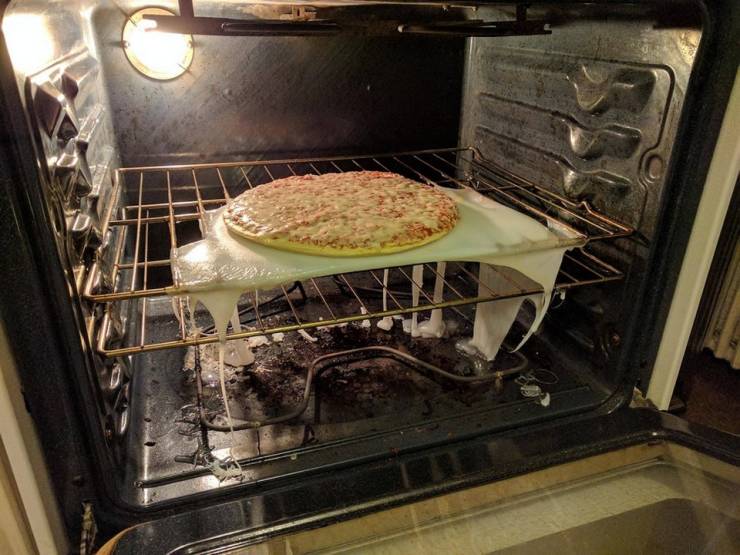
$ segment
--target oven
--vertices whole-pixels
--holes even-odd
[[[13,453],[35,459],[36,499],[53,498],[48,525],[33,533],[59,545],[103,539],[143,522],[120,549],[154,545],[163,552],[185,545],[215,551],[218,535],[248,545],[276,534],[317,526],[644,443],[678,443],[738,465],[737,438],[691,428],[654,408],[667,409],[703,283],[737,173],[737,157],[721,153],[737,65],[738,7],[732,2],[508,2],[246,2],[203,0],[173,2],[28,0],[7,3],[3,19],[2,268],[2,325],[15,381],[5,378],[11,396],[22,394],[18,433],[33,446]],[[209,312],[191,303],[173,273],[173,260],[183,247],[201,239],[210,213],[247,190],[291,175],[387,170],[429,185],[472,191],[580,240],[564,253],[551,286],[507,266],[450,259],[316,276],[242,294],[226,338],[227,357],[253,356],[225,367],[226,413],[219,380],[217,335]],[[465,351],[466,338],[494,333],[478,321],[504,312],[512,316],[490,357]],[[423,338],[404,329],[435,316],[445,321],[445,332]],[[546,297],[542,322],[536,307]]]

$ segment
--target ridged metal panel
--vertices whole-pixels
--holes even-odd
[[[629,298],[645,277],[644,270],[653,242],[664,189],[668,179],[673,145],[680,139],[676,131],[701,34],[698,15],[683,7],[684,20],[679,24],[669,21],[669,14],[639,7],[590,6],[531,7],[529,15],[551,22],[552,35],[493,39],[479,38],[468,39],[460,142],[478,148],[484,157],[518,175],[576,201],[586,200],[599,210],[637,229],[634,238],[599,247],[599,254],[629,270],[623,286],[573,292],[567,307],[552,316],[558,319],[558,328],[588,351],[598,364],[607,364],[619,350],[625,322],[632,308]],[[490,20],[512,14],[496,8],[480,8],[476,16]]]
[[[577,199],[589,199],[600,209],[638,228],[647,237],[651,236],[677,126],[681,106],[700,32],[690,28],[658,28],[651,16],[635,13],[631,21],[585,13],[580,20],[552,25],[553,35],[540,37],[469,40],[461,141],[479,148],[484,156],[520,175]],[[546,12],[541,17],[557,21],[564,17],[564,13]]]

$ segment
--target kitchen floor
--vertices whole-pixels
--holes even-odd
[[[709,350],[704,350],[682,369],[680,377],[681,382],[680,391],[681,398],[686,404],[686,410],[677,414],[690,421],[735,434],[740,436],[740,370],[733,369],[727,361],[716,359]]]

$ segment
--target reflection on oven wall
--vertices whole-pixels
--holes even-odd
[[[47,212],[62,266],[66,276],[82,349],[89,360],[89,376],[95,387],[95,401],[99,418],[95,425],[99,427],[118,460],[123,456],[115,440],[125,435],[128,428],[129,380],[128,361],[124,358],[105,360],[95,352],[95,339],[104,325],[112,336],[121,332],[122,312],[78,301],[85,289],[104,290],[110,286],[100,268],[106,266],[118,236],[117,231],[108,229],[107,221],[119,201],[113,175],[119,164],[104,76],[100,64],[99,51],[92,28],[91,16],[98,3],[85,0],[75,3],[33,1],[12,3],[4,14],[3,28],[22,101],[25,105],[38,154]]]

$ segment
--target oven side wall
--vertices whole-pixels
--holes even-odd
[[[620,361],[624,359],[625,337],[632,332],[627,323],[635,308],[634,293],[648,279],[647,264],[652,251],[662,246],[657,223],[668,180],[686,95],[702,35],[701,12],[689,4],[676,11],[681,18],[655,7],[593,5],[582,7],[533,6],[528,16],[551,21],[552,35],[493,39],[477,38],[468,40],[460,144],[475,146],[485,158],[532,182],[577,202],[588,201],[597,209],[637,229],[633,237],[607,243],[593,243],[588,247],[626,271],[625,281],[570,291],[565,306],[548,314],[549,332],[557,340],[565,339],[587,353],[598,374],[613,389],[621,380]],[[513,14],[494,8],[484,8],[477,16],[487,19],[503,19]],[[643,376],[632,375],[638,385]]]
[[[89,18],[95,7],[95,1],[61,2],[29,1],[0,3],[3,33],[0,42],[0,115],[2,134],[0,153],[1,216],[0,315],[20,379],[19,392],[38,434],[70,544],[79,544],[83,501],[89,500],[98,507],[113,492],[116,457],[122,458],[119,437],[124,434],[127,410],[128,377],[119,365],[126,361],[105,362],[96,355],[90,344],[102,317],[102,309],[81,301],[91,259],[106,250],[110,236],[106,231],[106,217],[117,201],[112,176],[118,163],[113,141],[109,107]]]

